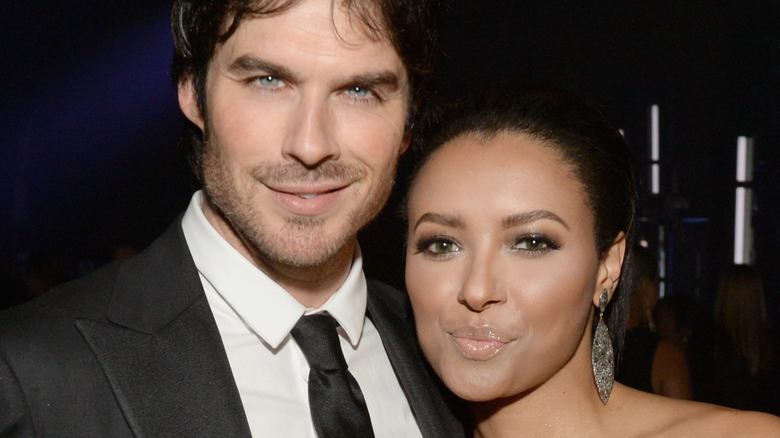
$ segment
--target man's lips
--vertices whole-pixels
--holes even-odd
[[[322,214],[329,210],[349,185],[350,184],[329,184],[313,186],[300,186],[266,185],[282,207],[295,215],[314,216]]]
[[[453,331],[449,334],[454,343],[464,357],[470,360],[488,360],[496,356],[507,343],[511,340],[508,336],[501,334],[495,329],[491,327],[481,327],[477,328],[469,327],[465,327]]]

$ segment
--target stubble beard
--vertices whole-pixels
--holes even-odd
[[[358,231],[377,215],[385,204],[391,192],[397,167],[397,160],[381,175],[374,175],[379,179],[363,200],[357,199],[357,193],[344,194],[356,198],[352,200],[342,200],[350,203],[351,210],[340,224],[327,228],[328,222],[342,219],[298,216],[292,215],[285,218],[285,223],[280,230],[273,230],[268,216],[257,202],[259,191],[264,190],[263,183],[296,182],[315,183],[319,181],[349,181],[356,185],[370,184],[365,170],[356,166],[334,161],[326,162],[314,169],[308,169],[296,162],[277,166],[258,165],[248,171],[242,170],[240,174],[235,174],[227,167],[219,146],[209,142],[204,147],[202,164],[204,188],[208,200],[244,243],[259,265],[272,266],[285,269],[308,269],[329,271],[328,266],[339,260],[353,256],[344,252],[354,241]]]

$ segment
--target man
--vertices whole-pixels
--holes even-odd
[[[322,429],[309,388],[316,367],[296,332],[307,314],[332,315],[339,327],[341,351],[363,394],[356,396],[368,412],[374,436],[453,437],[463,433],[430,377],[416,348],[405,297],[397,290],[364,280],[356,234],[380,210],[389,195],[398,158],[409,143],[412,113],[432,57],[431,8],[424,1],[339,1],[323,0],[241,2],[178,0],[172,16],[175,44],[173,72],[181,108],[192,127],[193,163],[205,189],[195,194],[184,216],[142,254],[51,292],[48,296],[0,316],[0,436],[231,436],[314,437]]]

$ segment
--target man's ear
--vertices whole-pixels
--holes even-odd
[[[593,295],[593,304],[598,308],[601,293],[606,288],[610,301],[620,279],[623,259],[624,260],[626,248],[626,235],[621,231],[615,239],[599,264],[596,289]]]
[[[413,129],[409,129],[404,135],[402,139],[402,143],[401,148],[399,152],[399,156],[406,152],[408,148],[410,145],[413,133]]]
[[[178,99],[181,110],[188,119],[202,130],[204,130],[204,120],[200,108],[198,98],[192,79],[188,78],[179,82],[178,89]]]

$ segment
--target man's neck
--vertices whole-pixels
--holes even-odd
[[[346,245],[332,257],[324,262],[314,266],[297,266],[278,262],[268,257],[244,239],[219,212],[205,199],[201,208],[207,220],[217,232],[224,239],[245,258],[282,287],[294,298],[304,306],[308,308],[319,308],[339,289],[346,279],[350,271],[356,244],[356,237]]]

